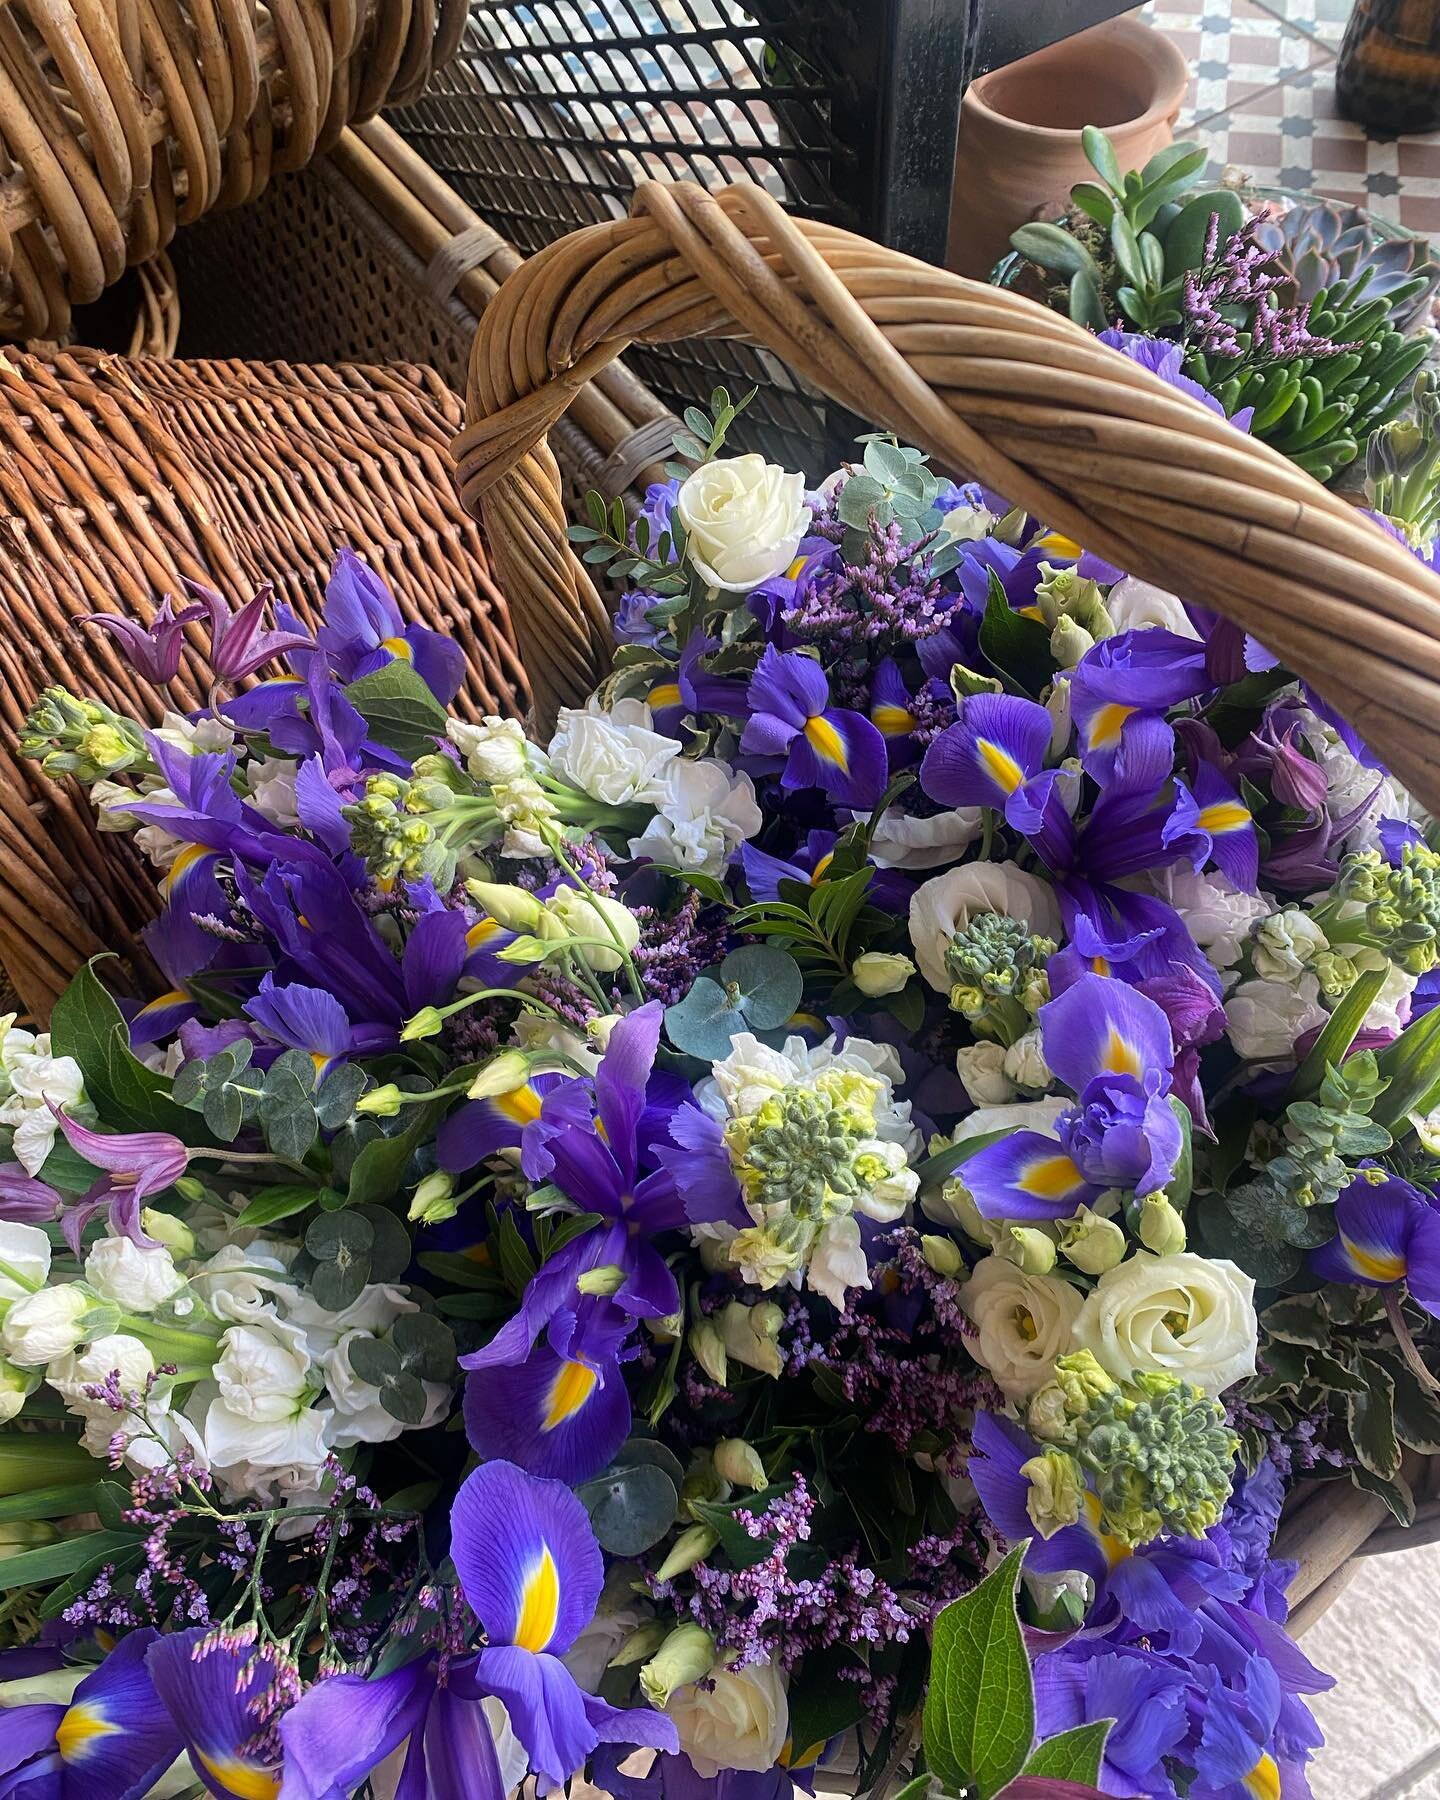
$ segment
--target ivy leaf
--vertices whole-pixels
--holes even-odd
[[[1422,1387],[1414,1373],[1401,1359],[1385,1357],[1384,1365],[1391,1374],[1394,1388],[1394,1410],[1396,1431],[1402,1442],[1422,1455],[1440,1455],[1440,1399]]]
[[[1262,1317],[1264,1328],[1272,1337],[1314,1349],[1324,1349],[1331,1341],[1332,1333],[1328,1322],[1309,1297],[1295,1297],[1278,1301],[1266,1309]]]
[[[1018,1544],[978,1587],[942,1609],[934,1625],[930,1690],[924,1707],[923,1740],[927,1763],[947,1784],[984,1800],[991,1800],[1021,1771],[1034,1735],[1034,1701],[1029,1662],[1016,1610],[1015,1593],[1028,1541]]]
[[[371,738],[411,762],[435,750],[435,739],[445,734],[447,715],[445,709],[412,666],[397,658],[346,686],[346,697],[365,719]]]

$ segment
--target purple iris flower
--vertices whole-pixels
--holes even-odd
[[[264,629],[263,616],[273,597],[273,587],[266,583],[233,613],[222,594],[197,582],[186,582],[208,612],[211,629],[210,663],[215,682],[237,682],[288,651],[313,648],[313,638],[296,623],[277,629]]]
[[[870,720],[884,740],[891,770],[907,766],[919,759],[920,751],[912,736],[918,722],[912,707],[912,697],[898,666],[892,658],[886,657],[876,667],[871,685]]]
[[[161,1636],[147,1650],[145,1670],[178,1729],[198,1780],[216,1800],[251,1800],[252,1796],[278,1794],[281,1776],[279,1747],[265,1726],[276,1707],[276,1668],[273,1658],[250,1647],[215,1643],[208,1628],[198,1627]]]
[[[182,1736],[147,1675],[146,1658],[160,1633],[148,1627],[126,1635],[75,1689],[69,1703],[33,1703],[7,1707],[0,1756],[0,1795],[22,1794],[26,1800],[86,1800],[102,1794],[117,1800],[142,1800],[184,1747]]]
[[[244,1011],[270,1039],[285,1047],[299,1050],[310,1057],[319,1084],[345,1056],[393,1047],[397,1039],[393,1024],[353,1024],[340,1002],[329,991],[300,983],[276,984],[272,973],[266,972],[255,995],[244,1004]]]
[[[970,696],[961,703],[958,723],[946,728],[928,747],[919,772],[922,789],[930,798],[948,807],[982,806],[1000,810],[1009,825],[1032,841],[1038,855],[1052,867],[1067,867],[1073,852],[1074,832],[1057,788],[1062,771],[1044,768],[1054,725],[1046,709],[1034,701],[1009,695],[988,693]]]
[[[1077,1094],[1079,1103],[1057,1119],[1057,1139],[1032,1131],[1020,1131],[979,1151],[965,1166],[965,1178],[981,1214],[987,1218],[1049,1220],[1069,1217],[1109,1186],[1124,1186],[1144,1195],[1162,1187],[1172,1174],[1183,1144],[1181,1127],[1168,1098],[1174,1049],[1169,1024],[1160,1006],[1124,982],[1085,973],[1039,1013],[1045,1057],[1057,1077]]]
[[[1256,890],[1259,874],[1260,842],[1253,814],[1235,787],[1214,763],[1203,761],[1197,764],[1191,784],[1175,780],[1176,800],[1173,812],[1162,828],[1161,839],[1166,848],[1187,856],[1197,871],[1212,861],[1235,886],[1250,893]]]
[[[798,653],[784,653],[768,645],[748,686],[747,700],[750,711],[739,745],[745,754],[769,757],[787,756],[780,783],[787,789],[819,787],[836,803],[865,811],[879,801],[886,783],[886,742],[870,720],[850,709],[830,707],[828,682],[819,662]]]
[[[711,655],[720,648],[719,640],[697,633],[692,634],[682,648],[676,681],[684,709],[693,714],[716,714],[733,717],[743,716],[748,710],[746,681],[740,677],[709,674],[701,665],[702,658]]]
[[[1071,713],[1083,767],[1102,788],[1124,793],[1153,792],[1170,776],[1174,759],[1174,733],[1165,716],[1170,707],[1201,694],[1211,686],[1201,645],[1160,628],[1129,631],[1101,641],[1082,658],[1070,680]]]
[[[1155,374],[1168,385],[1196,400],[1223,419],[1227,416],[1220,401],[1183,372],[1184,347],[1180,343],[1110,328],[1098,334],[1098,341],[1119,351],[1131,361]],[[1246,407],[1229,416],[1229,422],[1239,430],[1248,433],[1255,408]]]
[[[797,1771],[780,1766],[761,1772],[721,1769],[715,1776],[701,1777],[685,1754],[660,1754],[644,1775],[625,1772],[620,1765],[627,1758],[623,1748],[603,1746],[594,1759],[594,1779],[613,1800],[792,1800],[796,1786],[811,1791]]]
[[[1049,961],[1052,994],[1059,994],[1084,972],[1116,976],[1138,987],[1166,979],[1179,967],[1190,971],[1218,1000],[1221,990],[1219,975],[1197,944],[1179,914],[1165,901],[1121,888],[1091,883],[1072,876],[1056,887],[1070,943]]]
[[[612,622],[612,633],[618,645],[636,645],[653,649],[660,641],[663,631],[647,617],[650,607],[657,603],[659,596],[640,590],[628,590],[621,598]]]
[[[101,613],[81,615],[81,621],[99,626],[115,638],[129,663],[144,679],[160,687],[174,679],[178,672],[184,645],[184,626],[204,615],[205,607],[192,603],[176,612],[173,595],[166,594],[156,609],[148,626],[122,615]]]
[[[1434,1196],[1395,1176],[1373,1169],[1363,1170],[1340,1195],[1335,1210],[1336,1238],[1312,1254],[1311,1269],[1326,1280],[1349,1284],[1384,1287],[1403,1280],[1414,1303],[1433,1316],[1440,1317],[1440,1214]]]
[[[462,648],[438,632],[406,622],[385,582],[351,550],[343,547],[335,557],[325,594],[323,623],[315,638],[328,663],[342,682],[351,683],[397,659],[409,663],[442,704],[448,704],[459,690],[466,670]]]
[[[190,1152],[178,1138],[163,1132],[108,1134],[95,1132],[71,1119],[62,1109],[51,1107],[70,1146],[91,1165],[105,1173],[64,1217],[63,1230],[70,1247],[78,1256],[81,1234],[94,1216],[107,1208],[112,1230],[143,1246],[152,1242],[140,1229],[141,1202],[168,1189],[187,1169]]]
[[[960,544],[961,560],[956,569],[955,576],[966,604],[976,614],[984,614],[991,589],[990,578],[994,574],[1012,611],[1037,620],[1040,616],[1035,603],[1035,591],[1042,578],[1041,563],[1048,560],[1046,552],[1037,547],[1022,550],[999,539],[986,537]]]
[[[29,1175],[19,1163],[0,1164],[0,1219],[36,1223],[50,1222],[60,1216],[64,1203],[59,1193],[45,1182]]]
[[[1036,1727],[1041,1739],[1099,1720],[1114,1720],[1106,1741],[1101,1770],[1102,1792],[1149,1800],[1173,1800],[1175,1787],[1164,1761],[1181,1747],[1188,1733],[1187,1703],[1191,1687],[1186,1673],[1165,1658],[1137,1646],[1080,1637],[1034,1660]]]

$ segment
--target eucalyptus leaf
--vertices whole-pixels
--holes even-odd
[[[799,1005],[803,990],[803,978],[794,958],[784,951],[770,946],[747,945],[729,954],[720,965],[720,979],[727,987],[732,984],[739,990],[740,1002],[749,1026],[756,1031],[778,1028],[789,1020]]]
[[[613,1470],[576,1490],[587,1510],[600,1548],[616,1556],[629,1557],[638,1556],[662,1540],[674,1522],[679,1508],[679,1493],[674,1483],[664,1470],[652,1463],[637,1463]]]

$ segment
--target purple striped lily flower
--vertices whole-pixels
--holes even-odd
[[[192,603],[176,612],[174,597],[166,593],[147,627],[123,615],[101,613],[81,615],[80,622],[99,626],[115,638],[127,660],[141,677],[157,686],[164,686],[178,674],[184,643],[184,626],[204,615],[205,607]]]
[[[750,714],[741,736],[740,751],[749,755],[787,758],[780,782],[786,789],[821,788],[835,803],[864,810],[878,802],[885,788],[887,761],[884,739],[871,721],[858,712],[829,705],[829,685],[823,669],[813,658],[767,646],[746,691]]]
[[[216,682],[237,682],[288,651],[314,648],[312,636],[298,626],[266,630],[262,624],[265,611],[275,595],[269,582],[233,613],[223,595],[195,581],[186,584],[209,612],[212,636],[210,664]]]
[[[66,1211],[62,1229],[71,1248],[78,1256],[82,1233],[93,1217],[107,1208],[112,1230],[140,1245],[151,1244],[139,1224],[142,1203],[172,1186],[188,1167],[189,1151],[179,1139],[165,1132],[110,1134],[95,1132],[71,1119],[62,1109],[51,1107],[71,1147],[90,1164],[106,1173],[77,1203]]]
[[[1425,1311],[1440,1318],[1440,1211],[1433,1196],[1399,1178],[1373,1168],[1362,1172],[1340,1195],[1335,1210],[1336,1238],[1312,1254],[1311,1268],[1326,1280],[1348,1284],[1385,1287],[1404,1280],[1410,1297]]]

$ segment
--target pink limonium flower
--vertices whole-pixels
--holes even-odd
[[[212,635],[210,660],[215,682],[235,682],[254,672],[274,658],[289,651],[314,648],[314,640],[308,632],[295,629],[263,629],[262,621],[265,610],[273,598],[273,587],[266,582],[253,597],[232,613],[223,595],[194,581],[188,584],[209,612]]]
[[[111,1229],[143,1246],[152,1242],[140,1228],[141,1202],[169,1188],[186,1170],[190,1153],[179,1139],[163,1131],[105,1135],[78,1124],[61,1109],[51,1107],[70,1145],[80,1156],[104,1173],[75,1206],[67,1208],[62,1225],[67,1242],[78,1256],[83,1230],[98,1213],[108,1207]]]
[[[157,686],[164,686],[178,674],[183,645],[184,626],[202,616],[205,608],[193,602],[176,612],[174,597],[167,594],[156,609],[148,627],[123,615],[103,613],[82,615],[81,622],[97,625],[113,636],[133,668],[146,680]]]

